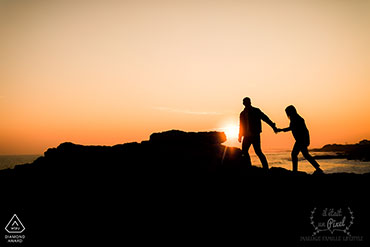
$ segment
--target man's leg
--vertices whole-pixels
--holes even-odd
[[[303,147],[301,150],[302,153],[305,159],[310,162],[313,167],[317,170],[321,170],[320,167],[320,166],[316,161],[308,152],[308,151],[307,147]]]
[[[296,172],[298,167],[298,155],[301,149],[301,146],[296,142],[293,147],[291,154],[292,164],[293,168],[293,172]]]
[[[254,150],[256,154],[259,158],[262,164],[262,166],[264,169],[268,169],[268,163],[266,158],[261,149],[261,146],[260,135],[253,137],[253,142],[252,142]]]
[[[249,153],[249,149],[252,143],[252,141],[251,137],[246,137],[244,136],[242,144],[242,152],[246,161],[247,165],[248,166],[252,166],[251,161]]]

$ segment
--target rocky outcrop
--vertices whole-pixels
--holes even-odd
[[[295,246],[303,244],[298,239],[303,235],[311,235],[313,230],[309,221],[310,211],[318,206],[341,208],[351,206],[360,220],[355,223],[358,229],[367,229],[365,222],[369,222],[368,211],[369,205],[366,195],[370,179],[370,174],[332,174],[315,176],[300,172],[296,174],[282,168],[272,168],[267,172],[255,166],[246,168],[240,149],[223,146],[225,134],[221,132],[211,132],[189,133],[174,130],[166,132],[152,134],[149,140],[138,143],[129,143],[112,146],[86,146],[69,143],[64,143],[55,148],[50,148],[38,159],[31,164],[16,166],[14,170],[9,169],[0,171],[0,183],[2,190],[2,212],[18,213],[29,232],[25,231],[26,241],[32,242],[34,246],[45,241],[45,236],[52,238],[47,244],[65,239],[70,240],[72,235],[84,242],[88,238],[94,242],[99,238],[106,244],[107,237],[116,243],[129,240],[136,243],[143,239],[149,239],[151,243],[168,241],[172,246],[174,242],[168,238],[173,235],[177,240],[190,239],[191,244],[198,243],[200,237],[207,245],[211,239],[219,244],[220,237],[224,236],[228,245],[233,238],[237,240],[238,244],[254,242],[268,246],[265,241],[271,239],[274,244],[292,242]],[[10,218],[6,218],[3,223],[6,224]],[[81,229],[87,233],[81,235]]]
[[[57,148],[50,148],[39,158],[31,164],[19,165],[12,169],[0,171],[0,176],[4,177],[11,176],[17,176],[26,179],[31,178],[74,179],[106,179],[111,178],[119,180],[123,178],[128,179],[134,178],[139,179],[143,178],[148,179],[156,178],[160,179],[210,177],[208,176],[225,177],[264,176],[290,176],[293,172],[280,168],[271,168],[268,173],[257,167],[248,168],[239,148],[228,147],[221,144],[227,140],[224,132],[185,132],[177,130],[171,130],[165,132],[153,133],[149,140],[138,143],[129,143],[112,146],[86,146],[75,144],[69,142],[60,144]],[[352,152],[368,148],[369,143],[363,142],[350,147]],[[328,151],[337,146],[327,145],[322,150]],[[309,176],[305,172],[299,172],[298,176]]]
[[[174,144],[187,145],[205,145],[209,144],[210,145],[221,144],[226,141],[226,136],[224,132],[186,132],[178,130],[171,130],[164,132],[151,134],[149,141],[154,144],[163,144],[170,145]]]
[[[220,171],[225,153],[229,151],[222,144],[226,139],[224,132],[186,132],[174,130],[152,134],[149,140],[138,143],[129,143],[112,146],[86,146],[75,144],[69,142],[60,144],[57,148],[49,148],[44,155],[36,160],[31,164],[18,165],[12,171],[11,169],[0,171],[0,176],[14,175],[26,177],[61,177],[65,178],[74,177],[121,176],[149,176],[153,177],[188,176],[199,176],[214,172]],[[225,155],[232,160],[234,155],[240,155],[240,151],[239,153]]]
[[[317,149],[313,149],[312,151],[319,152],[334,152],[338,154],[336,155],[329,156],[326,158],[346,158],[351,160],[370,161],[370,141],[366,140],[363,140],[356,144],[330,144],[326,145],[321,148]]]

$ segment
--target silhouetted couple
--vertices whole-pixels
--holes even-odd
[[[290,124],[289,127],[281,129],[277,128],[275,123],[270,120],[261,110],[252,106],[250,98],[247,97],[243,99],[244,110],[240,113],[240,128],[238,141],[241,142],[243,136],[242,151],[248,165],[251,166],[251,160],[249,154],[249,149],[252,144],[256,154],[259,158],[264,169],[268,170],[268,163],[266,158],[261,149],[260,133],[262,132],[262,124],[261,120],[265,121],[274,131],[276,133],[283,131],[291,131],[296,141],[291,152],[293,168],[293,171],[296,172],[298,168],[298,156],[299,152],[302,152],[303,156],[311,163],[316,170],[316,173],[323,173],[319,165],[315,160],[308,152],[308,147],[310,143],[309,133],[304,120],[297,112],[294,106],[290,105],[285,109],[287,116],[290,120]]]

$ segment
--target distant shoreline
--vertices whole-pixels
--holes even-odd
[[[344,159],[362,161],[370,161],[370,141],[368,140],[363,140],[358,143],[354,144],[328,144],[324,146],[321,148],[316,149],[312,149],[309,151],[316,152],[332,152],[337,153],[334,155],[319,155],[314,158],[319,159],[335,159],[339,158],[340,159]]]

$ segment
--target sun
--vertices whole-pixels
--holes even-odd
[[[223,128],[224,133],[225,132],[227,139],[228,140],[234,140],[238,139],[239,131],[239,127],[235,125],[228,125]]]

